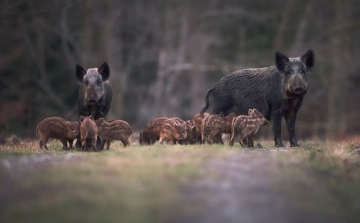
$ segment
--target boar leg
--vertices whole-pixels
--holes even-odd
[[[72,150],[73,144],[73,140],[68,140],[70,150],[71,148]]]
[[[106,149],[109,150],[110,148],[111,139],[107,139],[106,142]]]
[[[106,144],[106,139],[102,139],[100,149],[103,150],[104,148],[105,142]]]
[[[39,141],[39,145],[40,149],[42,149],[44,145],[42,139],[42,137]]]
[[[234,133],[232,134],[231,135],[229,145],[232,146],[233,146],[235,138],[236,138]]]
[[[295,136],[295,127],[296,117],[296,113],[291,113],[286,115],[285,114],[285,118],[289,135],[290,142],[290,146],[293,147],[298,147],[299,145]]]
[[[68,150],[67,146],[67,142],[66,139],[60,139],[60,140],[63,145],[62,149],[64,150]]]
[[[76,139],[76,143],[75,144],[76,148],[82,148],[82,143],[80,137],[80,133],[79,135]]]
[[[275,145],[277,147],[284,147],[283,142],[282,144],[281,133],[281,121],[282,115],[280,114],[275,114],[271,117],[273,117],[273,129]]]
[[[254,141],[253,143],[254,135],[255,134],[253,134],[249,135],[247,138],[246,136],[247,140],[247,143],[248,147],[254,147]]]
[[[128,138],[124,137],[121,137],[121,141],[124,145],[124,147],[131,145],[130,144],[130,140],[129,142]]]

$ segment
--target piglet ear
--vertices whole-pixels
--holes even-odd
[[[191,132],[196,132],[197,127],[196,126],[195,124],[194,126],[192,126],[191,130],[193,131]]]
[[[311,71],[314,65],[314,51],[312,50],[308,50],[301,58],[301,60],[305,63],[306,69],[306,71]]]
[[[82,116],[80,116],[79,121],[80,124],[84,121],[84,117]]]
[[[71,129],[71,123],[68,121],[66,121],[66,127],[69,129]]]
[[[76,76],[78,83],[82,83],[83,81],[83,79],[86,74],[86,70],[81,66],[77,64],[76,67]]]
[[[102,80],[105,81],[109,79],[110,73],[110,69],[107,63],[108,62],[104,62],[100,67],[98,70],[99,74],[102,76]]]
[[[276,52],[275,55],[275,61],[276,67],[279,71],[283,73],[285,72],[285,68],[288,62],[289,62],[289,58],[279,52]]]
[[[94,121],[94,119],[92,115],[90,115],[89,118]]]

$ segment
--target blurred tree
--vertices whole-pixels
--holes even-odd
[[[187,120],[200,110],[206,89],[210,88],[223,76],[235,70],[244,68],[269,66],[274,64],[274,52],[279,51],[289,56],[300,56],[310,48],[315,50],[316,62],[314,72],[308,76],[309,90],[298,118],[297,129],[299,137],[326,137],[331,139],[348,134],[356,134],[360,129],[360,123],[354,122],[360,110],[357,101],[360,91],[356,86],[360,82],[358,77],[359,63],[355,62],[360,55],[360,4],[355,0],[317,0],[291,1],[279,0],[269,1],[251,0],[235,1],[206,0],[188,1],[140,0],[136,1],[114,0],[97,1],[93,0],[52,0],[46,1],[2,0],[0,4],[0,135],[6,136],[12,133],[34,137],[36,123],[49,116],[61,116],[73,120],[77,119],[76,105],[78,86],[75,79],[75,65],[79,64],[86,68],[97,67],[105,61],[109,63],[111,70],[110,80],[114,91],[113,101],[107,119],[125,119],[136,129],[140,129],[153,118],[161,116],[179,116]],[[262,130],[262,136],[271,136],[269,128]]]

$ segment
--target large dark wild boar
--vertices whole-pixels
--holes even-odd
[[[260,112],[255,109],[249,109],[249,116],[242,115],[238,116],[235,117],[232,122],[232,131],[229,146],[233,146],[235,139],[238,139],[240,144],[243,145],[242,143],[243,139],[247,138],[248,147],[253,147],[254,145],[254,137],[261,125],[266,125],[269,123],[268,122],[265,118]]]
[[[217,114],[221,112],[227,114],[234,110],[238,114],[245,114],[251,108],[255,108],[264,115],[267,120],[273,120],[273,129],[275,146],[283,147],[281,135],[281,120],[284,115],[289,133],[290,146],[299,146],[295,134],[295,123],[297,114],[302,104],[304,97],[307,92],[307,87],[308,83],[306,74],[311,71],[314,65],[314,51],[308,50],[303,56],[296,58],[289,58],[278,52],[275,55],[275,66],[239,70],[222,78],[213,88],[208,90],[205,96],[205,106],[202,108],[201,113],[205,112],[209,106],[209,96],[212,92],[213,98],[213,113]]]
[[[222,138],[222,133],[224,132],[226,123],[225,122],[225,117],[224,115],[221,111],[219,115],[210,115],[206,116],[203,120],[202,129],[202,143],[208,142],[210,144],[217,143],[224,144]]]
[[[82,151],[89,150],[95,149],[96,151],[100,151],[99,150],[96,146],[96,142],[98,133],[98,129],[96,124],[92,116],[93,115],[87,116],[89,117],[80,116],[79,120],[80,124],[80,134],[82,146]]]
[[[106,149],[109,150],[111,141],[114,140],[120,140],[124,145],[124,147],[129,146],[130,144],[129,138],[132,134],[132,130],[130,126],[126,121],[120,120],[115,120],[110,122],[106,122],[103,118],[99,118],[101,119],[95,121],[96,124],[98,128],[98,134],[102,140],[101,147],[101,149],[103,149],[106,142]]]
[[[87,70],[80,66],[81,65],[76,65],[76,77],[80,86],[78,94],[78,104],[79,116],[87,116],[91,115],[96,120],[105,117],[108,112],[109,111],[112,99],[112,89],[109,81],[110,71],[109,65],[105,62],[98,68],[91,68]],[[77,146],[80,146],[77,141]]]
[[[159,117],[161,118],[157,118],[148,123],[146,127],[144,128],[143,132],[140,132],[140,134],[139,143],[142,145],[151,145],[155,143],[156,141],[160,139],[160,131],[163,124],[168,118],[169,117]]]
[[[175,117],[174,118],[170,118],[165,121],[161,127],[159,143],[163,143],[164,142],[170,144],[175,144],[178,142],[179,144],[183,144],[184,140],[186,140],[187,135],[186,126],[186,122],[179,118]]]
[[[63,145],[63,149],[68,150],[67,143],[69,143],[69,147],[72,148],[73,142],[73,141],[79,134],[79,126],[78,122],[69,122],[59,117],[50,117],[45,119],[38,123],[36,130],[37,134],[40,136],[39,145],[39,146],[42,150],[43,146],[47,151],[49,149],[48,148],[46,144],[49,138],[52,138],[59,139]]]

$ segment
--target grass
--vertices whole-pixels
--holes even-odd
[[[257,184],[257,178],[266,178],[265,185],[259,189],[254,189],[252,193],[272,194],[271,199],[285,202],[288,209],[295,212],[290,217],[300,213],[306,214],[311,217],[329,222],[339,219],[351,221],[359,220],[360,206],[360,160],[355,143],[318,143],[306,142],[302,148],[273,149],[270,142],[262,142],[264,147],[260,149],[249,149],[217,145],[175,146],[143,146],[135,145],[125,148],[118,142],[112,143],[110,151],[99,152],[62,151],[60,143],[54,141],[49,144],[49,151],[40,151],[36,142],[14,146],[0,147],[0,222],[157,222],[171,222],[181,219],[201,219],[196,216],[207,215],[208,205],[212,197],[219,196],[220,201],[225,194],[233,192],[229,189],[223,189],[222,182],[228,182],[233,187],[242,187],[235,177],[244,173],[249,173],[246,177]],[[198,196],[188,196],[190,193]]]

